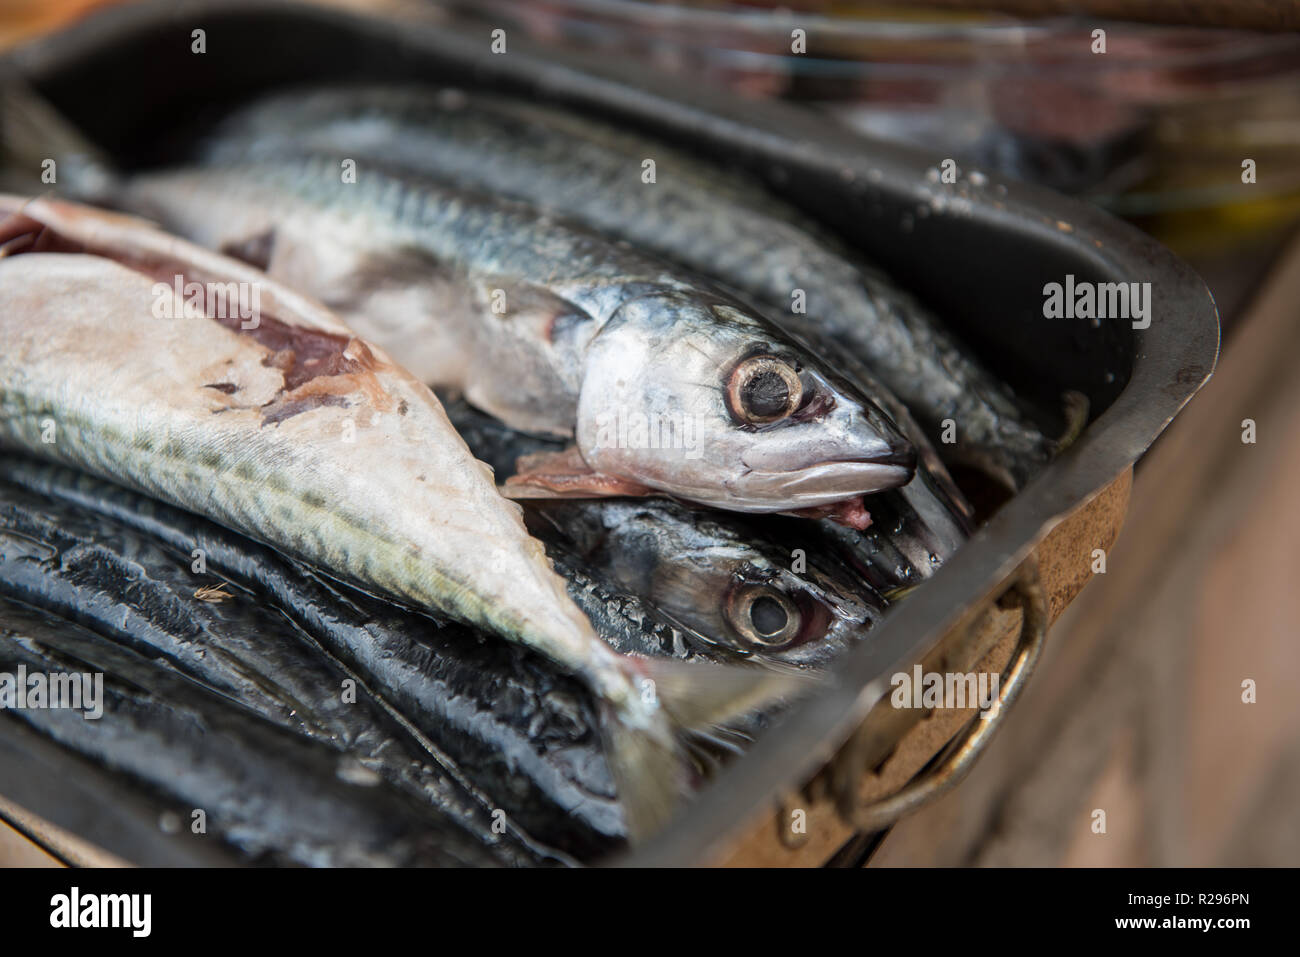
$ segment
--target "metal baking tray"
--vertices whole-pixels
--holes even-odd
[[[888,688],[888,676],[920,659],[975,609],[1006,590],[1036,546],[1060,520],[1130,468],[1211,374],[1220,332],[1213,297],[1190,268],[1153,240],[1098,210],[1049,192],[964,168],[957,184],[943,184],[936,172],[945,158],[867,140],[807,111],[680,83],[623,63],[543,51],[510,34],[505,55],[491,53],[489,28],[418,19],[379,18],[297,4],[223,0],[161,1],[106,12],[12,52],[0,65],[17,71],[125,166],[151,165],[169,155],[164,132],[207,110],[277,85],[314,80],[408,80],[481,88],[548,101],[613,120],[760,175],[775,190],[815,215],[926,301],[1022,394],[1050,409],[1066,388],[1081,391],[1090,399],[1090,421],[1076,442],[994,515],[976,536],[838,666],[833,680],[804,700],[702,791],[661,834],[626,858],[630,864],[685,864],[709,860],[742,827],[830,760]],[[66,789],[49,761],[12,741],[0,750],[0,791],[43,817],[145,864],[204,860],[178,839],[141,825],[149,810],[97,799],[93,788]],[[1071,274],[1080,282],[1151,282],[1153,305],[1149,328],[1135,330],[1129,321],[1045,320],[1043,286]],[[104,823],[116,815],[130,825],[133,839],[126,847]],[[195,29],[205,30],[206,53],[190,52]]]

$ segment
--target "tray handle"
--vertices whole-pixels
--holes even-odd
[[[960,735],[952,740],[927,767],[899,790],[885,797],[861,802],[856,792],[862,774],[840,775],[845,784],[836,800],[838,812],[845,822],[859,831],[878,831],[889,827],[903,816],[953,788],[967,775],[998,729],[1008,709],[1016,700],[1039,659],[1048,628],[1048,609],[1036,561],[1031,557],[1017,571],[995,603],[1004,604],[1011,600],[1023,610],[1018,645],[1000,679],[1000,692],[991,717],[985,719],[975,716]]]

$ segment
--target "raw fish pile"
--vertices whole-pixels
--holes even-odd
[[[0,714],[127,778],[146,804],[206,809],[213,829],[236,859],[309,864],[570,864],[597,861],[657,832],[696,788],[817,682],[970,535],[973,512],[946,469],[959,463],[1014,492],[1056,451],[1015,397],[917,301],[802,214],[742,175],[667,145],[548,107],[446,89],[347,87],[279,92],[210,123],[184,164],[135,172],[113,169],[47,111],[13,100],[7,160],[73,153],[56,191],[0,199],[0,670],[102,672],[105,714],[97,720],[13,708]]]

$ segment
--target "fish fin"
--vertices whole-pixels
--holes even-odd
[[[891,604],[900,601],[914,593],[924,582],[901,585],[882,593],[882,597]]]
[[[825,505],[811,507],[780,513],[797,517],[815,519],[827,519],[840,525],[860,531],[864,531],[870,526],[872,521],[870,513],[865,506],[865,501],[861,495],[853,498]]]
[[[665,722],[657,721],[647,727],[644,723],[625,719],[611,704],[602,701],[601,723],[605,745],[604,749],[622,809],[629,840],[637,844],[655,833],[669,820],[687,787],[686,765],[681,748]]]
[[[1073,445],[1088,424],[1090,401],[1086,395],[1076,390],[1067,390],[1061,395],[1064,429],[1058,438],[1050,438],[1029,427],[1013,422],[1006,423],[1002,435],[1002,444],[996,448],[973,448],[958,452],[955,460],[981,473],[999,486],[1004,499],[1022,490],[1051,459]]]
[[[519,457],[516,464],[516,474],[507,479],[501,491],[509,498],[595,498],[619,496],[638,497],[655,494],[653,489],[630,480],[593,471],[586,464],[576,446],[569,446],[563,450],[538,452]]]
[[[48,223],[29,214],[32,205],[48,203],[45,197],[23,197],[0,195],[0,254],[0,258],[27,252],[83,252],[86,248],[75,239],[69,239]]]
[[[222,254],[243,262],[262,272],[268,272],[274,254],[276,234],[275,228],[269,228],[253,235],[223,243],[219,250]]]
[[[488,276],[476,280],[475,286],[479,309],[509,323],[512,327],[527,326],[537,340],[550,344],[570,336],[591,324],[592,316],[576,304],[541,285],[503,276]]]
[[[450,295],[455,286],[453,269],[433,254],[417,246],[405,245],[382,252],[366,254],[344,275],[338,277],[337,287],[323,300],[329,308],[342,314],[351,312],[364,313],[371,307],[371,300],[377,293],[388,290],[421,289],[434,300]],[[235,240],[233,247],[247,247],[244,251],[256,255],[258,242],[269,231],[271,247],[267,252],[268,263],[274,253],[274,229]],[[240,253],[231,251],[234,258],[243,258]]]
[[[21,76],[16,70],[7,69],[0,76],[0,162],[11,170],[28,170],[33,189],[43,189],[52,185],[68,187],[70,192],[82,199],[96,202],[107,201],[121,182],[121,178],[104,151],[94,144]],[[54,161],[54,183],[46,182],[44,175],[50,160]]]
[[[660,708],[646,713],[646,698],[633,699],[622,713],[605,704],[606,752],[624,810],[629,836],[633,842],[643,841],[668,822],[686,789],[687,747],[692,733],[724,727],[729,721],[813,686],[816,677],[789,667],[771,666],[756,668],[655,658],[637,660],[635,666],[650,683],[653,694],[648,696]]]
[[[1071,446],[1078,438],[1087,424],[1090,408],[1090,401],[1086,395],[1076,390],[1068,390],[1061,396],[1066,426],[1062,434],[1054,441],[1054,450],[1058,454]]]
[[[35,251],[41,238],[45,234],[46,228],[44,224],[26,215],[21,206],[0,219],[0,258],[24,251]]]
[[[674,659],[647,659],[641,663],[654,685],[657,696],[677,726],[687,730],[709,729],[724,726],[735,719],[774,702],[794,695],[813,686],[818,680],[817,675],[771,661],[752,667],[694,661],[685,662]]]
[[[358,292],[374,288],[395,287],[400,288],[416,283],[439,283],[450,284],[456,281],[456,268],[422,246],[411,244],[366,256],[352,273],[351,277]]]

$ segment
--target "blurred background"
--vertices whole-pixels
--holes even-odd
[[[1209,284],[1221,311],[1225,344],[1216,376],[1137,468],[1126,525],[1106,565],[1054,629],[1044,660],[1007,726],[965,784],[873,843],[872,864],[1155,865],[1300,865],[1300,589],[1300,510],[1293,493],[1300,479],[1300,246],[1294,237],[1300,197],[1300,4],[1276,0],[1126,2],[1122,0],[934,0],[897,6],[826,0],[666,3],[637,0],[375,0],[331,0],[332,4],[424,18],[460,17],[515,31],[554,48],[612,53],[646,71],[666,71],[753,97],[791,100],[871,137],[909,144],[972,169],[995,171],[1083,198],[1146,230],[1191,262]],[[108,4],[100,0],[3,0],[0,4],[0,47],[16,44]],[[1096,808],[1106,810],[1106,834],[1092,828]],[[1241,440],[1246,419],[1255,422],[1256,443]],[[1243,683],[1253,683],[1255,701],[1244,701]]]

